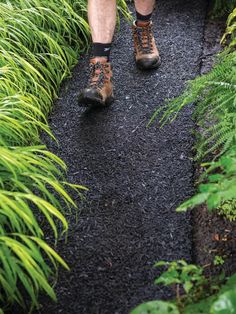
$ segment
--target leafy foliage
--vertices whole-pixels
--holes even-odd
[[[83,48],[89,33],[89,29],[85,20],[80,16],[85,9],[85,3],[81,1],[80,15],[76,13],[73,7],[73,1],[52,1],[54,2],[30,0],[32,1],[11,1],[1,2],[0,7],[1,28],[0,39],[0,44],[1,54],[0,58],[1,90],[0,99],[1,105],[1,140],[13,145],[27,145],[33,141],[35,143],[40,142],[39,135],[39,131],[42,130],[49,132],[46,120],[46,115],[51,110],[52,99],[56,97],[58,88],[64,77],[70,75],[70,69],[77,61],[78,51]]]
[[[159,301],[149,301],[138,306],[133,310],[132,310],[130,314],[173,314],[179,314],[179,311],[177,307],[173,304],[169,302]]]
[[[169,313],[178,314],[182,313],[185,314],[222,314],[235,313],[236,309],[235,297],[236,287],[236,274],[232,275],[225,283],[223,275],[218,278],[206,278],[203,274],[203,268],[195,265],[189,264],[182,260],[178,261],[169,262],[161,261],[155,264],[158,266],[167,266],[168,268],[156,279],[155,283],[160,284],[164,284],[165,286],[174,285],[176,292],[176,296],[174,300],[170,301],[158,301],[160,300],[146,302],[136,307],[130,314],[144,314],[148,313],[157,314],[165,314]]]
[[[149,313],[148,310],[149,308],[153,309],[153,314],[170,313],[174,313],[178,314],[183,312],[185,307],[202,299],[205,295],[210,295],[211,291],[208,279],[203,275],[203,269],[200,267],[192,264],[188,264],[183,260],[180,260],[171,262],[160,261],[155,264],[156,267],[167,267],[167,270],[162,273],[155,281],[156,284],[162,284],[166,286],[172,285],[175,289],[176,293],[176,299],[170,302],[156,301],[148,302],[140,305],[130,313],[133,314]]]
[[[208,283],[208,281],[203,274],[203,270],[201,267],[191,264],[187,264],[183,259],[178,261],[169,262],[161,261],[155,264],[156,267],[164,266],[168,266],[168,269],[158,278],[155,281],[156,284],[163,284],[166,286],[176,284],[176,293],[177,301],[180,305],[184,302],[190,303],[193,302],[196,298],[199,299],[204,292],[204,288]],[[184,300],[180,295],[180,285],[182,285],[188,299]]]
[[[225,262],[223,257],[218,255],[217,254],[214,258],[213,264],[216,266],[219,265],[223,265],[224,263]]]
[[[217,293],[211,296],[198,301],[198,302],[185,307],[183,313],[186,314],[207,314],[205,313],[214,314],[225,314],[232,313],[232,314],[236,313],[235,299],[236,283],[236,274],[235,274],[228,278],[228,279],[225,284],[222,285]]]
[[[234,147],[226,154],[222,155],[218,161],[213,161],[208,163],[204,163],[203,166],[207,167],[207,169],[200,179],[202,181],[207,178],[207,182],[200,184],[198,189],[198,193],[190,199],[185,202],[178,207],[176,211],[184,211],[195,206],[206,202],[209,210],[218,210],[221,214],[222,212],[220,208],[226,203],[224,202],[231,201],[235,202],[236,192],[236,148]]]
[[[226,314],[230,313],[232,314],[236,314],[236,290],[230,290],[221,295],[219,297],[214,303],[211,308],[211,313],[214,314]]]

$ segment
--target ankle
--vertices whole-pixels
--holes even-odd
[[[145,27],[149,25],[150,25],[151,21],[140,21],[136,20],[135,23],[136,26],[139,27]]]
[[[143,15],[136,11],[136,25],[139,26],[147,26],[151,21],[152,13],[151,13],[147,15]]]
[[[109,61],[111,48],[111,43],[93,43],[92,46],[92,54],[93,58],[100,58],[104,60],[105,58],[107,61],[107,62]]]

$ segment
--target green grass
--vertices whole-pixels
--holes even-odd
[[[52,107],[52,102],[57,96],[59,87],[63,79],[70,75],[71,68],[76,64],[79,52],[87,48],[89,36],[89,28],[85,19],[86,7],[86,1],[22,1],[1,1],[0,6],[0,154],[0,287],[1,292],[0,303],[3,310],[15,302],[26,308],[26,304],[23,295],[28,294],[32,307],[37,306],[38,292],[43,291],[56,301],[56,297],[50,279],[57,269],[59,264],[68,269],[67,265],[45,241],[44,235],[41,224],[36,217],[44,217],[43,222],[49,225],[53,232],[56,241],[61,234],[68,232],[68,225],[64,213],[77,205],[67,193],[68,187],[78,190],[84,187],[70,185],[64,181],[66,166],[61,160],[42,146],[34,146],[40,144],[40,134],[42,130],[53,137],[47,123],[47,116]]]
[[[1,87],[4,91],[0,95],[0,101],[4,104],[1,108],[2,119],[5,127],[1,129],[1,139],[12,145],[27,145],[32,142],[35,143],[40,143],[39,132],[42,130],[49,132],[46,120],[47,115],[51,109],[53,99],[57,97],[58,88],[63,79],[70,74],[70,69],[76,64],[79,51],[86,48],[88,43],[89,29],[86,21],[82,17],[85,10],[85,1],[81,2],[80,6],[77,4],[78,13],[73,9],[72,2],[68,1],[11,1],[11,5],[8,2],[0,4],[1,33],[0,34],[0,61]]]

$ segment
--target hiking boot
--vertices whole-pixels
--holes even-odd
[[[152,22],[150,21],[151,22],[146,22],[140,23],[139,21],[139,26],[137,26],[135,21],[132,27],[134,43],[135,57],[136,63],[138,67],[142,70],[147,70],[157,68],[160,64],[161,62],[158,50],[156,46],[152,27]]]
[[[114,99],[113,95],[112,76],[112,72],[111,65],[106,58],[102,57],[97,57],[90,59],[90,75],[89,86],[83,90],[79,96],[78,101],[80,106],[90,106],[88,105],[97,106],[105,106],[111,104]]]

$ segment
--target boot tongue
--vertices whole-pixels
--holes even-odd
[[[149,25],[150,25],[151,22],[149,21],[136,21],[136,26],[139,27],[145,27]]]

